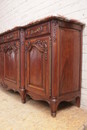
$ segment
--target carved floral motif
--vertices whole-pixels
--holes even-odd
[[[25,48],[26,51],[30,51],[33,47],[37,48],[41,53],[45,53],[45,58],[47,61],[47,53],[48,49],[47,45],[47,41],[43,40],[36,40],[36,41],[32,43],[29,41]]]
[[[43,27],[41,26],[39,27],[35,30],[30,30],[30,34],[32,35],[33,34],[40,33],[43,29]]]
[[[53,27],[52,25],[53,31],[53,40],[55,43],[56,38],[56,34],[58,25],[58,22],[54,20],[52,21]]]
[[[12,53],[12,51],[15,52],[18,50],[18,44],[15,42],[11,42],[13,43],[8,43],[4,45],[3,49],[5,53]]]

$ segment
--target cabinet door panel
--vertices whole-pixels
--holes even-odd
[[[19,87],[19,42],[12,42],[10,43],[6,43],[4,49],[4,81],[7,86],[12,88],[15,89]]]
[[[44,84],[42,84],[43,79],[42,81],[43,76],[42,78],[43,68],[43,60],[42,62],[43,58],[43,55],[41,54],[40,53],[36,48],[32,48],[32,51],[30,51],[30,59],[29,57],[30,61],[30,69],[31,67],[30,72],[30,77],[29,81],[30,79],[30,84],[34,85],[38,85],[36,86],[40,87]],[[32,69],[33,64],[34,66]],[[38,76],[35,75],[39,74],[38,75]],[[33,57],[35,58],[32,58]]]
[[[60,94],[62,94],[70,92],[78,91],[79,89],[79,82],[80,66],[80,48],[81,50],[80,46],[81,42],[80,44],[80,32],[75,30],[69,29],[67,29],[61,28],[60,33],[60,39],[61,37],[60,42]]]
[[[49,61],[50,63],[49,58],[49,39],[51,38],[47,37],[41,37],[39,38],[32,39],[30,40],[26,40],[25,47],[26,51],[25,56],[26,62],[25,60],[26,64],[26,72],[25,76],[26,81],[26,85],[25,85],[27,90],[30,92],[45,96],[45,95],[49,96],[49,84],[50,80],[49,75],[50,71],[49,73],[49,64],[50,66]]]
[[[7,53],[5,55],[5,78],[11,79],[12,80],[16,82],[17,78],[16,74],[17,76],[17,54],[16,53],[12,51],[11,54]]]

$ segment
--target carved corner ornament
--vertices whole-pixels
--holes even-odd
[[[3,50],[4,52],[10,54],[8,53],[16,52],[17,52],[17,51],[19,47],[19,45],[15,42],[11,42],[13,43],[8,43],[3,46]]]
[[[27,51],[31,51],[33,47],[34,47],[42,53],[46,54],[45,55],[45,60],[47,60],[47,54],[48,50],[47,41],[43,40],[36,40],[36,41],[31,43],[30,40],[28,43],[25,47],[25,48],[26,53]]]

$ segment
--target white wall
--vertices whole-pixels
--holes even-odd
[[[87,108],[87,0],[0,0],[0,33],[1,33],[16,26],[20,25],[24,25],[32,21],[37,19],[42,18],[49,15],[59,15],[57,14],[63,15],[69,18],[74,19],[80,20],[82,22],[86,23],[86,26],[84,30],[83,37],[83,56],[82,73],[82,93],[81,106]]]

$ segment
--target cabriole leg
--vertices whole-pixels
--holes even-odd
[[[50,105],[51,109],[51,114],[54,118],[56,115],[57,108],[58,106],[58,100],[56,98],[52,98],[51,101]]]
[[[20,92],[22,103],[26,103],[26,93],[25,89],[20,89]]]
[[[76,97],[76,106],[79,107],[80,107],[80,97]]]

